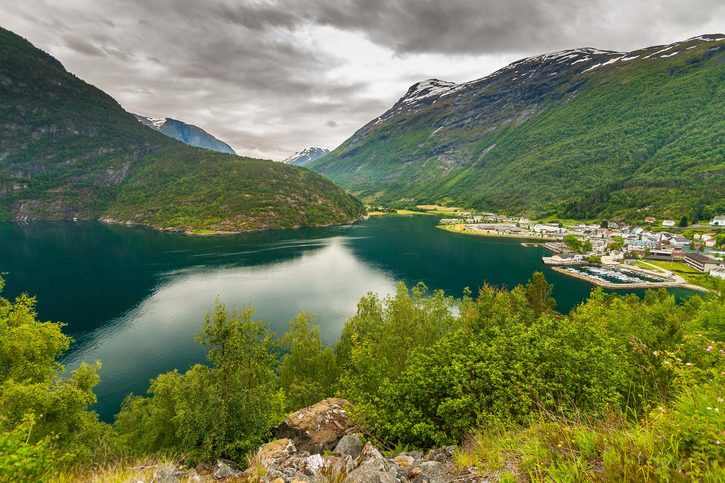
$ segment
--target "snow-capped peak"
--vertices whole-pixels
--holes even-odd
[[[329,153],[330,149],[315,147],[309,147],[295,153],[282,161],[286,164],[291,164],[299,166],[303,166]]]

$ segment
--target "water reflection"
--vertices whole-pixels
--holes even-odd
[[[256,310],[256,318],[269,322],[274,332],[284,332],[290,319],[302,311],[314,313],[323,329],[323,338],[328,344],[337,339],[345,321],[353,312],[360,297],[371,290],[384,295],[394,290],[394,278],[363,263],[354,256],[345,237],[338,236],[318,241],[315,245],[320,248],[304,252],[297,259],[251,267],[230,266],[218,268],[195,267],[176,270],[163,274],[164,281],[150,295],[128,313],[95,331],[86,338],[88,342],[67,361],[71,368],[83,361],[102,360],[101,381],[96,392],[101,403],[98,408],[104,418],[109,419],[127,392],[144,393],[149,379],[160,373],[176,368],[183,371],[192,364],[203,360],[204,351],[193,339],[207,312],[217,297],[230,307],[253,306]]]

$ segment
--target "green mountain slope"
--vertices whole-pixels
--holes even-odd
[[[0,219],[109,219],[171,229],[207,229],[221,231],[235,231],[351,222],[365,214],[362,205],[321,176],[306,170],[271,162],[216,153],[184,145],[142,125],[109,96],[67,72],[59,62],[13,33],[0,28]]]
[[[538,216],[555,215],[578,218],[634,214],[639,209],[649,208],[653,213],[690,215],[701,218],[725,211],[725,42],[724,35],[710,35],[628,53],[581,49],[543,55],[518,61],[485,78],[459,85],[431,79],[414,85],[390,110],[365,126],[332,153],[308,166],[372,202],[447,202],[485,209]]]

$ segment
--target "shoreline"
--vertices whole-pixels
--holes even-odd
[[[204,237],[227,236],[258,232],[271,231],[287,230],[307,228],[321,228],[335,226],[349,226],[369,218],[368,214],[363,216],[352,221],[347,222],[307,225],[297,225],[285,227],[278,227],[256,228],[245,230],[224,231],[201,229],[190,229],[183,227],[176,228],[172,227],[159,227],[151,224],[131,222],[129,221],[124,222],[110,218],[101,218],[94,220],[82,220],[85,221],[94,221],[110,225],[116,225],[130,227],[139,227],[167,233],[173,233],[193,237]],[[34,220],[38,222],[44,220]],[[73,220],[63,220],[67,222]]]
[[[521,240],[548,241],[560,241],[560,238],[547,237],[532,235],[520,235],[512,234],[494,233],[487,231],[466,231],[454,228],[461,224],[447,225],[439,225],[435,228],[452,233],[467,235],[495,238],[520,239]]]

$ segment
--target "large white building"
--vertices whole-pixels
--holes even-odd
[[[712,225],[725,226],[725,215],[718,215],[720,216],[716,216],[710,221],[710,225]]]
[[[708,273],[715,269],[724,265],[724,261],[713,257],[698,253],[685,253],[684,260],[685,264],[701,272]]]

